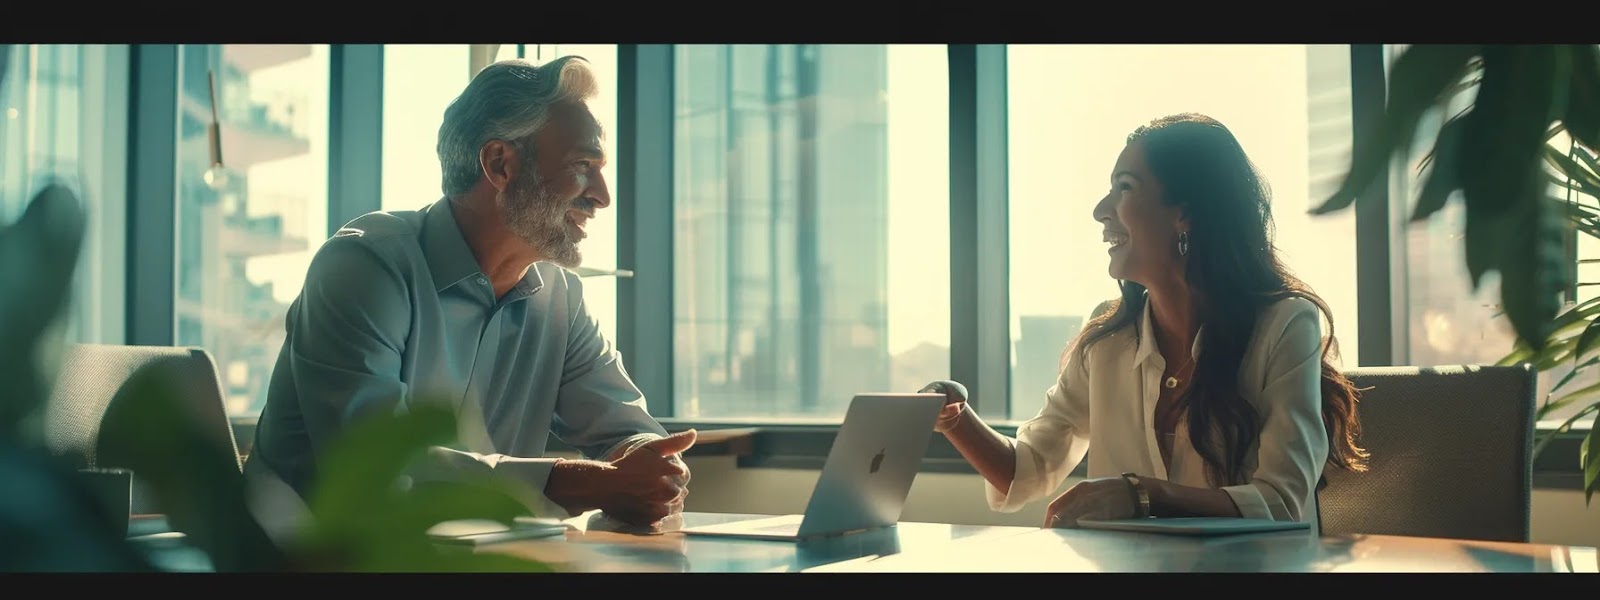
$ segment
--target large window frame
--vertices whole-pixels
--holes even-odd
[[[636,274],[618,281],[617,346],[627,361],[630,374],[647,399],[649,410],[671,430],[757,427],[752,452],[738,460],[742,467],[819,468],[831,446],[838,424],[799,424],[777,420],[691,420],[674,418],[673,377],[673,45],[619,44],[618,53],[617,193],[618,267]],[[970,385],[975,409],[988,419],[1004,419],[1010,384],[1007,213],[1006,49],[1004,45],[949,44],[950,130],[951,376]],[[126,344],[171,345],[174,341],[174,192],[178,48],[171,45],[136,45],[131,48],[128,128]],[[382,120],[382,45],[332,45],[330,77],[329,231],[353,217],[380,207]],[[1356,208],[1357,288],[1361,367],[1393,364],[1405,339],[1394,328],[1402,319],[1404,257],[1391,252],[1401,231],[1394,223],[1388,185],[1378,184]],[[1380,117],[1387,91],[1383,46],[1360,43],[1349,47],[1355,145],[1361,145],[1365,125]],[[1534,465],[1536,487],[1575,488],[1582,482],[1576,458],[1581,431],[1559,439]],[[942,437],[937,435],[922,466],[924,472],[974,472]],[[241,442],[247,446],[255,419],[236,419]],[[1014,436],[1015,422],[1002,422],[996,429]]]

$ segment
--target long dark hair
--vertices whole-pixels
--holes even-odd
[[[1315,303],[1330,326],[1323,345],[1321,371],[1322,413],[1330,444],[1328,462],[1336,467],[1364,472],[1367,453],[1357,445],[1361,427],[1356,414],[1357,390],[1330,362],[1338,353],[1332,315],[1326,303],[1282,264],[1272,243],[1273,229],[1269,188],[1230,131],[1216,120],[1196,113],[1163,117],[1136,129],[1126,141],[1143,143],[1146,160],[1155,177],[1163,184],[1165,204],[1183,206],[1190,223],[1186,279],[1193,295],[1198,318],[1205,327],[1204,351],[1199,355],[1191,387],[1180,403],[1186,411],[1191,442],[1208,465],[1210,479],[1223,486],[1246,483],[1243,467],[1248,453],[1259,438],[1259,414],[1238,393],[1238,372],[1261,310],[1280,299],[1297,296]],[[1087,324],[1071,350],[1080,362],[1091,345],[1132,324],[1143,312],[1146,288],[1131,281],[1119,281],[1121,296]]]

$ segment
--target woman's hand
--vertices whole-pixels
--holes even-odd
[[[945,433],[954,428],[960,421],[966,407],[967,397],[967,390],[961,383],[949,380],[941,380],[930,383],[920,390],[919,393],[940,393],[946,395],[946,403],[939,415],[934,426],[936,432]]]
[[[1108,477],[1082,481],[1057,497],[1047,508],[1043,528],[1077,528],[1079,518],[1105,520],[1133,518],[1137,511],[1136,492],[1128,481],[1121,477]]]

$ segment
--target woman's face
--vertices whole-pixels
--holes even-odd
[[[1109,275],[1115,279],[1132,281],[1148,287],[1176,276],[1181,279],[1183,259],[1179,252],[1179,232],[1187,230],[1188,224],[1179,207],[1166,204],[1163,200],[1163,187],[1150,170],[1145,158],[1142,142],[1137,140],[1126,146],[1119,156],[1112,171],[1110,192],[1094,206],[1093,218],[1103,224],[1105,241],[1109,244]]]

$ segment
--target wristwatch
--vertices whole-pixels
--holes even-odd
[[[1147,518],[1151,516],[1150,498],[1148,492],[1137,475],[1131,472],[1126,472],[1120,476],[1129,484],[1131,493],[1135,508],[1134,518]]]

